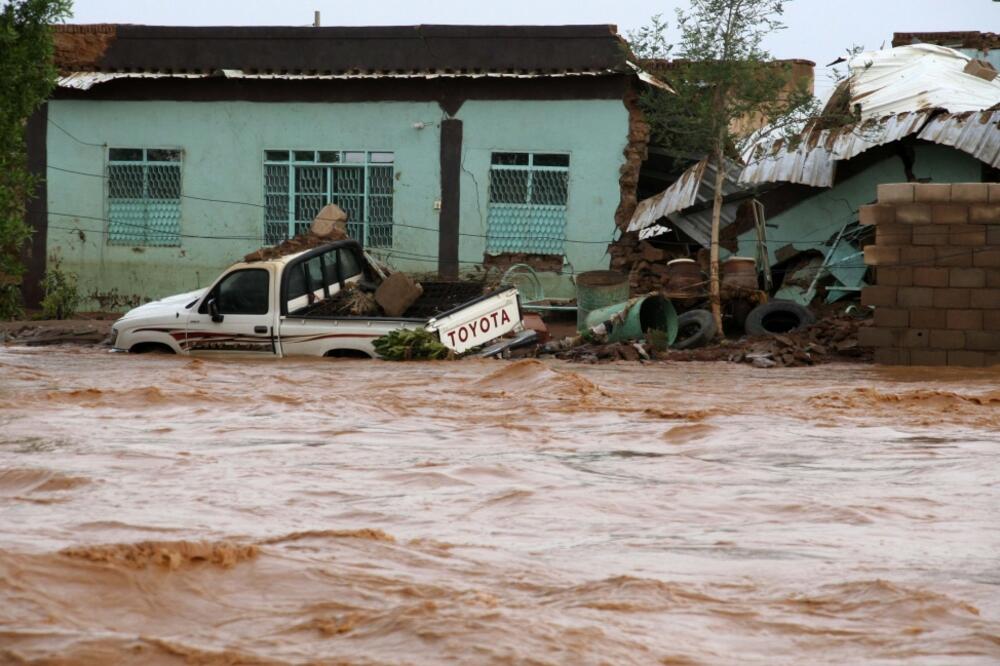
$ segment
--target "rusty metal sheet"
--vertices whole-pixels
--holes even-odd
[[[942,114],[932,119],[919,134],[919,138],[961,150],[996,168],[1000,168],[1000,109],[956,114]]]
[[[706,247],[710,244],[712,212],[711,206],[687,213],[683,211],[699,204],[706,204],[714,199],[716,172],[715,166],[706,158],[686,170],[676,182],[660,194],[640,202],[629,224],[628,231],[637,231],[655,224],[659,219],[666,217],[693,240]],[[725,178],[723,182],[723,197],[735,194],[746,189],[738,184],[737,179],[742,167],[738,163],[727,160]],[[724,228],[734,221],[739,204],[731,203],[723,205],[720,227]]]
[[[739,182],[744,185],[774,182],[789,182],[821,187],[831,187],[834,181],[836,162],[850,159],[872,148],[894,142],[920,131],[935,112],[931,111],[906,112],[882,118],[869,120],[840,128],[807,132],[793,142],[781,139],[761,144],[752,152],[747,164],[739,178]]]

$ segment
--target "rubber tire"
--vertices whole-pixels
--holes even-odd
[[[681,314],[678,319],[678,332],[677,337],[672,347],[676,349],[691,349],[706,345],[716,337],[717,329],[714,317],[709,310],[695,309]],[[695,329],[693,333],[685,334],[687,329]]]
[[[815,316],[805,307],[790,301],[777,300],[763,304],[753,309],[748,315],[744,323],[744,331],[751,336],[762,336],[792,332],[809,326],[815,323]],[[770,330],[768,325],[774,330]]]

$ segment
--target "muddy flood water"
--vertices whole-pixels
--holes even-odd
[[[552,664],[996,664],[1000,655],[1000,372],[891,370],[855,365],[765,370],[725,364],[575,366],[530,360],[405,364],[337,360],[207,361],[174,357],[112,355],[96,349],[0,348],[0,664],[377,664],[500,663]]]

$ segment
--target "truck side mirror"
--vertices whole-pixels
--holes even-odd
[[[224,319],[224,315],[220,314],[218,304],[216,298],[210,298],[207,303],[209,312],[211,316],[212,321],[216,323],[221,323]]]

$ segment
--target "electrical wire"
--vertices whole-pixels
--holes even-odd
[[[589,240],[533,235],[506,235],[459,232],[459,237],[479,238],[496,241],[548,240],[575,244],[608,245],[614,243],[616,239],[600,240]],[[218,199],[193,195],[180,194],[180,198],[189,199],[213,203],[247,206],[257,208],[266,208],[265,205],[242,201]],[[768,242],[791,243],[832,243],[832,237],[822,238],[803,237],[795,239],[767,238]],[[62,172],[107,180],[109,176],[64,168],[49,164],[48,168]],[[398,228],[412,229],[436,233],[441,233],[438,228],[409,224],[394,221],[391,226]],[[656,244],[669,246],[686,247],[698,244],[693,242],[659,240]],[[106,221],[111,221],[105,218],[95,218],[82,215],[75,215],[59,213],[50,214]],[[208,235],[180,235],[184,237],[208,239],[215,237]],[[225,239],[246,238],[261,238],[261,236],[220,236]],[[120,221],[115,224],[125,224]],[[862,233],[867,230],[861,228]],[[857,212],[853,208],[851,212]]]

